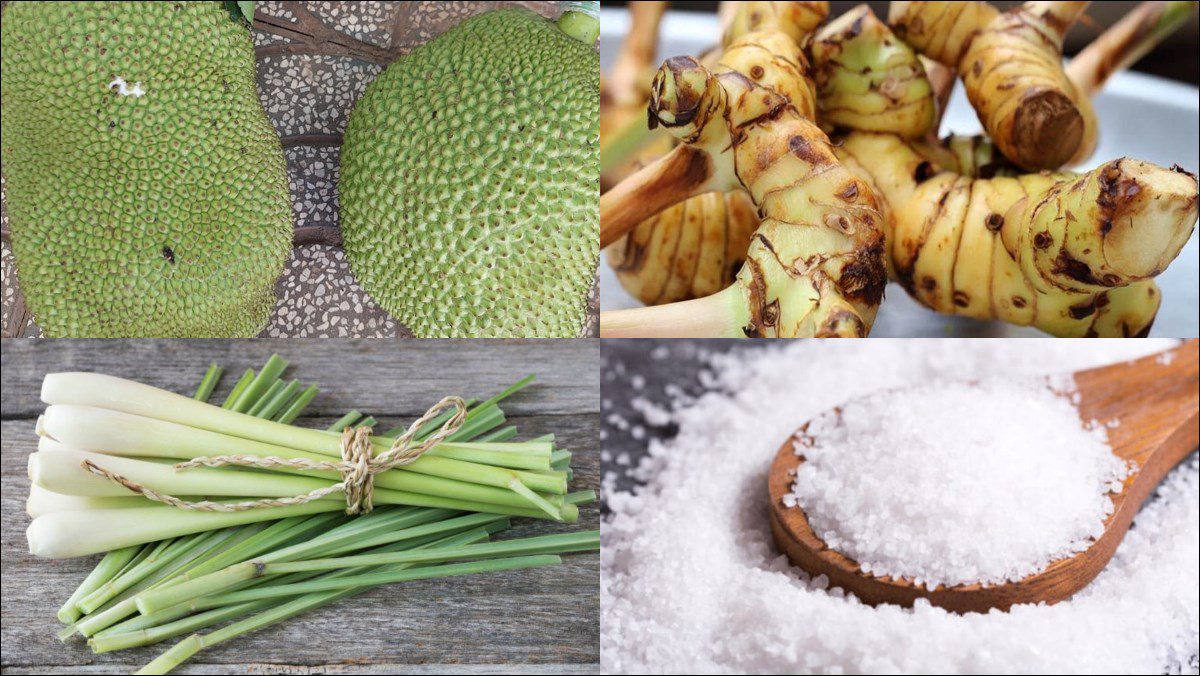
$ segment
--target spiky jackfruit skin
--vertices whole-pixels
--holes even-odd
[[[595,49],[562,33],[552,22],[525,10],[503,10],[472,17],[390,65],[368,88],[349,119],[341,155],[340,220],[344,242],[356,278],[378,302],[420,337],[573,337],[580,334],[586,318],[586,299],[598,260],[599,68]]]
[[[100,337],[137,336],[223,337],[253,336],[266,325],[273,303],[274,285],[291,247],[290,202],[282,147],[255,93],[255,57],[248,29],[218,2],[93,3],[12,2],[3,13],[0,116],[8,214],[19,282],[38,325],[47,336]]]

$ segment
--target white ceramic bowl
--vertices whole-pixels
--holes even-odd
[[[1114,157],[1127,156],[1169,166],[1175,163],[1195,174],[1200,166],[1200,89],[1132,71],[1116,74],[1093,101],[1101,123],[1100,144],[1089,167]],[[998,322],[985,322],[936,314],[916,304],[899,285],[890,284],[871,335],[876,337],[1007,336],[1043,336],[1039,331]],[[1163,303],[1152,331],[1153,336],[1176,337],[1200,337],[1200,249],[1195,232],[1179,256],[1157,280],[1163,291]],[[660,58],[682,54],[697,54],[717,40],[716,16],[673,11],[666,16],[661,27]],[[627,16],[622,9],[601,9],[601,66],[607,68],[627,27]],[[974,134],[981,130],[977,119],[960,87],[954,93],[940,133]],[[624,291],[610,268],[602,259],[600,277],[602,310],[634,307],[641,304]]]

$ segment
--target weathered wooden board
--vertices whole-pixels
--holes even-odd
[[[287,375],[317,384],[322,390],[301,425],[326,426],[349,407],[370,413],[386,426],[407,422],[447,393],[485,398],[530,372],[538,375],[537,384],[511,398],[504,407],[524,438],[554,431],[561,446],[574,451],[575,489],[598,487],[599,348],[596,341],[396,341],[385,340],[137,341],[4,341],[0,356],[0,485],[2,489],[2,662],[4,673],[128,673],[153,658],[169,644],[112,654],[93,655],[82,642],[58,643],[55,612],[97,559],[38,560],[26,553],[24,500],[27,496],[26,457],[35,447],[34,420],[43,407],[37,396],[43,374],[57,370],[94,370],[188,393],[213,360],[227,368],[218,398],[245,368],[257,368],[275,351],[295,364]],[[393,585],[301,616],[199,653],[180,673],[280,672],[395,673],[595,672],[598,668],[599,640],[598,555],[565,556],[563,566]],[[564,527],[532,520],[519,520],[513,536],[559,531]],[[583,506],[578,528],[598,528],[598,508]]]

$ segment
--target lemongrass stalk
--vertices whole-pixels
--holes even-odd
[[[220,595],[225,602],[236,602],[240,599],[251,600],[276,598],[366,586],[378,586],[384,584],[462,574],[513,569],[506,567],[493,567],[493,564],[509,565],[502,562],[514,562],[520,559],[537,559],[542,561],[541,565],[550,565],[561,561],[557,555],[543,554],[509,556],[452,564],[417,566],[406,571],[394,570],[365,573],[338,578],[322,578],[287,584],[251,588],[241,591]],[[444,549],[438,549],[419,556],[434,557]],[[585,549],[576,549],[568,551],[591,551],[598,548],[598,544]],[[377,556],[382,559],[389,555],[362,555]],[[411,566],[418,562],[406,562]],[[485,546],[481,544],[467,546]]]
[[[282,380],[276,380],[265,393],[252,404],[247,412],[250,415],[262,418],[269,418],[272,416],[261,415],[262,408],[273,398],[281,394],[286,386]]]
[[[326,431],[340,433],[347,427],[353,426],[357,420],[361,418],[362,414],[355,410],[351,410],[328,427]]]
[[[141,548],[138,554],[122,572],[77,602],[77,606],[85,615],[92,613],[113,597],[137,582],[148,561],[151,565],[169,553],[172,545],[177,540],[166,540]]]
[[[517,481],[510,484],[511,489],[545,512],[553,519],[559,521],[563,520],[561,511],[538,494],[530,489],[521,482]]]
[[[92,614],[123,593],[178,560],[186,561],[204,551],[209,549],[231,538],[233,529],[218,530],[160,542],[154,547],[150,554],[137,565],[126,569],[118,576],[89,595],[79,603],[79,607],[87,614]]]
[[[192,571],[178,577],[177,583],[157,589],[147,590],[134,598],[141,613],[149,613],[201,596],[226,589],[230,586],[255,576],[233,579],[243,563],[250,561],[261,564],[337,555],[367,547],[378,546],[485,525],[502,517],[484,514],[473,514],[458,516],[447,510],[394,510],[389,513],[374,512],[322,533],[311,539],[265,553],[253,559],[245,559],[213,572],[210,567],[203,570]]]
[[[77,604],[80,600],[118,574],[138,553],[139,547],[128,547],[117,550],[108,551],[83,582],[57,612],[58,619],[64,623],[71,624],[80,618],[83,613],[78,609]]]
[[[508,426],[496,429],[478,437],[476,441],[483,442],[502,442],[511,440],[517,436],[519,430],[514,426]]]
[[[122,455],[138,455],[186,460],[203,456],[237,454],[318,460],[341,456],[340,439],[323,431],[288,426],[243,415],[223,412],[260,425],[299,431],[314,435],[321,440],[319,451],[310,451],[224,434],[130,413],[84,405],[55,404],[48,407],[38,421],[38,432],[80,450]],[[409,464],[375,476],[376,485],[391,487],[387,482],[389,476],[410,472],[509,489],[514,479],[539,492],[558,494],[565,493],[567,481],[504,468],[441,457],[436,447]],[[337,479],[336,473],[324,472],[312,474]]]
[[[287,367],[288,363],[276,354],[272,354],[264,365],[234,403],[231,410],[242,413],[247,413],[251,408],[269,389]]]
[[[573,509],[575,504],[579,504],[585,502],[593,502],[595,498],[594,491],[578,491],[564,496],[564,512],[569,509],[573,511],[568,517],[568,521],[574,521],[578,517],[577,509]],[[498,400],[514,391],[521,388],[525,384],[532,380],[532,376],[524,379],[516,384],[503,394],[493,398],[493,401]],[[110,622],[95,622],[93,628],[85,627],[79,632],[85,635],[90,635],[89,629],[103,629],[103,627],[107,627]],[[249,526],[243,528],[258,528],[263,526],[263,524],[256,524]],[[236,560],[237,556],[229,556],[230,560]],[[425,432],[430,433],[434,430],[430,429]],[[275,523],[282,526],[282,521]],[[227,553],[233,555],[233,550]],[[296,520],[301,518],[292,518]],[[211,563],[217,563],[215,561]]]
[[[89,646],[95,652],[104,652],[149,644],[191,631],[195,631],[214,623],[253,611],[244,609],[247,604],[254,605],[264,601],[258,601],[234,604],[212,602],[213,597],[203,597],[150,614],[138,614],[100,632],[89,639]],[[307,572],[256,579],[237,586],[236,591],[270,584],[292,584],[322,576],[316,572]],[[233,608],[244,608],[231,614],[224,612]],[[428,543],[437,538],[426,538],[423,542]],[[486,529],[475,529],[486,535]]]
[[[295,560],[301,556],[276,553],[237,564],[217,572],[168,587],[145,592],[136,597],[137,608],[145,615],[199,597],[215,593],[247,580],[264,576],[299,572],[406,563],[435,563],[554,552],[588,551],[599,547],[599,531],[585,532],[543,536],[483,544],[415,551],[374,554],[364,554],[322,559]],[[433,524],[425,527],[423,536],[434,526],[445,526],[456,520],[452,519],[442,524]]]
[[[302,386],[297,380],[293,379],[284,387],[282,391],[263,407],[260,413],[260,417],[275,420],[277,416],[282,413],[287,403],[295,398],[301,390]]]
[[[539,470],[550,470],[550,460],[554,444],[539,442],[477,442],[450,442],[437,445],[433,449],[439,457],[448,457],[460,460],[514,469]]]
[[[589,489],[570,493],[563,498],[567,504],[576,505],[592,503],[597,500],[597,495],[595,491]]]
[[[137,674],[161,674],[166,673],[203,649],[243,634],[291,617],[328,602],[352,595],[364,587],[359,587],[332,592],[326,598],[321,595],[305,596],[243,621],[231,624],[204,635],[195,634],[177,644],[137,672]],[[414,568],[410,570],[376,574],[377,584],[393,581],[425,579],[553,565],[562,561],[558,556],[540,555],[443,566]]]
[[[84,469],[83,462],[88,461],[157,492],[178,495],[281,497],[297,495],[328,486],[330,482],[291,474],[258,472],[233,472],[226,469],[201,467],[178,472],[171,464],[76,450],[48,439],[39,441],[39,450],[28,457],[28,475],[34,484],[52,491],[87,497],[123,497],[131,494],[129,489]]]
[[[497,404],[529,385],[536,377],[532,375],[527,375],[501,392],[471,408],[468,412],[465,424],[458,430],[447,437],[447,441],[467,441],[502,424],[505,420],[504,414]],[[418,439],[424,439],[435,431],[453,412],[448,410],[421,428],[418,434]],[[385,432],[383,436],[391,438],[397,436],[405,431],[407,427],[397,427]]]
[[[531,537],[472,545],[406,552],[378,553],[361,554],[332,558],[277,563],[273,562],[250,561],[239,564],[239,572],[250,577],[317,571],[326,571],[365,566],[375,566],[408,563],[420,563],[429,564],[456,561],[476,560],[521,555],[594,551],[599,548],[600,540],[599,531],[583,531]],[[240,593],[234,600],[250,598]]]
[[[26,511],[29,516],[35,518],[45,513],[68,511],[82,511],[92,509],[110,509],[146,506],[151,502],[144,498],[128,494],[121,497],[95,498],[64,494],[48,490],[35,484],[31,484],[29,497],[26,502]]]
[[[278,595],[269,595],[262,600],[231,604],[222,602],[216,597],[210,596],[177,605],[159,612],[135,617],[98,635],[89,641],[89,646],[97,653],[148,645],[192,631],[196,631],[216,623],[251,612],[266,609],[277,603]],[[378,550],[395,551],[428,547],[454,546],[486,541],[490,534],[507,527],[506,523],[498,530],[497,524],[471,529],[445,537],[437,536],[389,545]],[[314,577],[311,573],[299,573],[271,580],[279,584],[289,584]],[[376,569],[365,567],[348,569],[322,575],[331,578],[366,572]]]
[[[218,531],[218,536],[204,548],[200,548],[173,562],[169,566],[154,573],[117,597],[96,612],[81,619],[72,627],[68,627],[69,633],[77,632],[85,637],[91,636],[136,613],[137,609],[132,597],[141,591],[169,583],[172,578],[182,572],[194,568],[199,561],[211,560],[218,551],[222,553],[258,536],[268,528],[267,524],[258,523],[243,527]],[[251,552],[245,558],[256,555]]]
[[[420,427],[415,436],[418,440],[423,440],[435,432],[456,412],[452,409],[443,411]],[[392,427],[378,436],[389,438],[394,438],[407,431],[408,425]],[[478,415],[479,407],[475,399],[466,399],[465,403],[468,408],[467,416],[468,420],[472,417]]]
[[[324,431],[277,423],[222,409],[155,387],[103,374],[77,372],[48,374],[43,381],[41,396],[46,403],[105,408],[247,440],[259,441],[266,444],[337,457],[341,454],[340,442]],[[372,441],[378,452],[388,450],[391,440],[373,436]]]
[[[93,497],[119,497],[129,495],[129,489],[87,470],[83,465],[85,460],[156,492],[177,496],[194,495],[233,497],[285,497],[303,494],[329,486],[329,481],[296,475],[271,472],[231,472],[225,469],[200,467],[181,471],[159,461],[122,457],[76,450],[44,437],[39,443],[39,451],[29,456],[29,475],[34,485],[49,490]],[[439,500],[434,505],[421,498],[417,505],[467,509],[458,505],[457,501],[480,503],[517,507],[527,507],[529,499],[501,489],[416,475],[399,477],[395,483],[412,490],[399,492],[389,489],[377,489],[373,500],[378,504],[414,504],[410,491]],[[559,507],[562,496],[548,495],[537,497]],[[336,492],[320,499],[344,501],[344,493]]]
[[[553,452],[551,456],[551,467],[555,469],[565,469],[565,466],[569,465],[572,455],[570,451],[560,449]]]
[[[289,425],[299,416],[301,412],[315,397],[319,391],[316,386],[309,386],[303,391],[290,403],[287,406],[280,415],[275,418],[276,422],[282,424]]]
[[[504,531],[511,527],[511,523],[506,517],[485,523],[482,527],[466,528],[448,536],[437,534],[389,544],[370,550],[376,552],[399,551],[416,547],[461,545],[487,540],[489,535]],[[209,596],[183,603],[153,614],[139,615],[98,633],[97,636],[107,636],[118,633],[140,631],[164,624],[199,610],[206,610],[225,604],[213,602],[214,596]],[[254,580],[246,585],[239,585],[236,590],[267,582],[274,584],[288,584],[313,577],[315,573],[294,573],[292,574]],[[368,568],[355,568],[324,575],[339,576],[372,570]],[[191,630],[202,628],[194,625]]]
[[[175,583],[180,575],[203,575],[223,568],[237,562],[258,556],[332,528],[344,525],[351,521],[343,515],[337,513],[288,518],[271,523],[219,551],[210,552],[211,556],[205,556],[174,572],[170,580],[164,580],[162,586]]]
[[[211,363],[205,373],[193,397],[199,401],[206,402],[209,400],[224,370],[215,363]]]
[[[370,536],[360,538],[350,543],[335,544],[302,552],[285,553],[276,561],[322,558],[326,558],[358,551],[388,546],[397,543],[479,527],[487,527],[495,523],[507,521],[506,517],[488,514],[475,513],[461,515],[437,522],[416,525],[406,529],[380,532]]]
[[[476,437],[503,424],[506,420],[504,412],[495,405],[491,405],[481,411],[480,415],[469,419],[456,431],[446,437],[446,442],[457,442]]]
[[[308,594],[281,605],[276,605],[265,611],[222,628],[206,636],[194,635],[169,650],[142,670],[145,673],[166,673],[201,649],[271,625],[310,610],[362,593],[371,587],[365,586],[323,593]]]
[[[222,408],[230,411],[245,389],[253,380],[255,376],[253,369],[247,369],[235,384],[222,404]]]
[[[293,516],[340,510],[345,506],[332,501],[316,501],[299,505],[254,509],[236,512],[209,512],[151,507],[52,513],[41,515],[33,520],[26,532],[31,554],[47,558],[66,558],[86,555],[197,532]]]
[[[183,574],[202,575],[219,570],[227,566],[262,554],[326,528],[334,521],[343,520],[339,514],[323,514],[315,516],[287,518],[270,524],[256,523],[236,529],[228,547],[221,542],[189,559],[179,562],[141,582],[98,613],[89,616],[76,623],[77,632],[86,637],[95,635],[127,617],[138,612],[134,599],[137,594],[146,590],[179,583]]]

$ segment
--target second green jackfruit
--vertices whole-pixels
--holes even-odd
[[[339,185],[340,217],[345,246],[355,277],[379,303],[420,337],[572,337],[580,334],[586,318],[586,300],[598,262],[599,128],[599,61],[594,46],[568,36],[552,22],[525,10],[500,10],[470,18],[390,65],[368,88],[351,115],[344,138]]]

